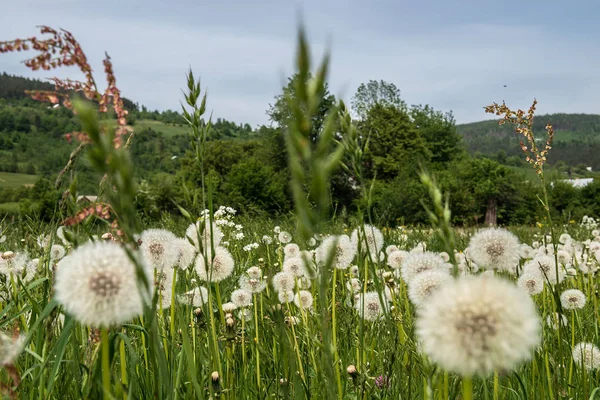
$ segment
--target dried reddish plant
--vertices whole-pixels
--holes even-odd
[[[111,228],[117,237],[122,237],[123,233],[118,224],[118,221],[110,204],[101,202],[97,202],[82,209],[73,216],[69,217],[62,221],[62,225],[67,227],[79,224],[88,218],[92,216],[108,221],[111,221]],[[111,232],[111,236],[114,237]]]
[[[536,143],[533,128],[534,115],[536,110],[537,100],[534,100],[527,112],[520,109],[516,111],[511,110],[504,102],[500,105],[494,103],[488,106],[484,107],[486,113],[494,114],[501,117],[499,124],[502,125],[508,122],[517,126],[515,131],[525,137],[527,144],[521,139],[520,146],[526,157],[526,161],[531,164],[538,175],[542,175],[543,171],[543,166],[546,161],[546,157],[551,147],[554,135],[554,131],[552,125],[548,124],[545,127],[547,137],[545,147],[540,150]]]
[[[53,104],[61,104],[67,108],[74,111],[72,94],[77,93],[89,100],[97,103],[99,113],[107,113],[111,104],[116,115],[117,121],[117,127],[115,132],[114,145],[118,149],[123,143],[123,137],[129,132],[126,128],[126,121],[127,111],[124,106],[120,91],[117,86],[112,63],[107,53],[103,61],[104,69],[108,86],[103,92],[99,90],[90,65],[86,56],[79,43],[70,32],[62,29],[58,31],[47,26],[40,26],[41,35],[50,35],[42,40],[36,37],[6,41],[0,41],[0,53],[28,51],[37,51],[38,55],[24,61],[25,66],[34,71],[42,70],[46,71],[69,66],[78,67],[85,77],[84,81],[68,79],[50,78],[55,86],[55,91],[27,91],[26,93],[36,100]],[[67,164],[59,174],[55,186],[59,186],[63,175],[73,167],[74,160],[88,141],[86,134],[82,132],[71,132],[65,134],[66,139],[70,141],[74,138],[80,142],[80,147],[74,150]]]

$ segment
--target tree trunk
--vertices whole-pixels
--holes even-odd
[[[485,225],[497,225],[497,203],[496,199],[488,199],[488,203],[485,215]]]

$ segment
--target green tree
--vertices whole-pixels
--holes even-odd
[[[396,108],[402,110],[406,108],[406,103],[400,98],[400,91],[394,84],[381,80],[379,81],[371,80],[367,83],[361,83],[351,101],[352,108],[357,117],[362,120],[366,118],[371,108],[378,104],[383,106]]]

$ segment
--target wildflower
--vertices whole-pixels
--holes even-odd
[[[47,248],[50,244],[51,240],[51,236],[49,235],[40,234],[36,239],[37,245],[42,249],[43,249]]]
[[[350,375],[355,375],[357,372],[357,368],[353,365],[349,365],[347,368],[347,373]]]
[[[408,290],[408,295],[413,304],[419,306],[436,290],[442,285],[452,279],[452,278],[448,271],[440,270],[434,270],[428,271],[419,274],[410,282]]]
[[[220,246],[215,248],[214,258],[210,262],[210,256],[209,258],[207,267],[207,261],[202,254],[198,254],[196,258],[194,267],[200,279],[213,282],[219,282],[229,277],[233,271],[234,267],[234,259],[228,250]]]
[[[285,259],[289,258],[293,258],[299,256],[300,253],[300,249],[298,245],[294,243],[288,243],[284,248],[284,257]]]
[[[252,293],[258,293],[266,288],[266,283],[263,279],[259,278],[252,278],[246,275],[242,275],[239,280],[240,289],[241,288],[248,291]]]
[[[163,309],[169,308],[172,302],[173,288],[174,277],[176,280],[176,276],[174,276],[173,270],[160,270],[156,269],[155,272],[155,286],[158,292],[161,303],[162,310]]]
[[[264,235],[261,240],[264,244],[270,245],[271,244],[273,240],[270,236]]]
[[[522,288],[530,295],[534,295],[538,294],[542,292],[544,287],[544,281],[540,274],[537,273],[525,272],[519,278],[516,285]]]
[[[315,238],[314,237],[310,237],[307,243],[307,245],[310,247],[314,247],[316,244],[317,243]]]
[[[519,261],[519,250],[520,250],[518,238],[510,232],[502,228],[487,228],[479,231],[472,237],[467,248],[470,258],[481,267],[497,269],[514,273]]]
[[[339,269],[347,269],[355,257],[356,253],[356,248],[350,238],[346,235],[337,236],[333,235],[326,238],[319,246],[316,251],[316,260],[318,265],[325,266],[329,260],[330,256],[332,259],[332,266]]]
[[[192,242],[199,252],[203,249],[207,250],[210,248],[219,246],[224,236],[220,228],[216,224],[212,223],[212,237],[211,234],[211,226],[208,222],[198,221],[197,222],[187,227],[186,234],[186,238]],[[201,243],[202,249],[200,246]]]
[[[143,305],[149,294],[142,295],[138,289],[136,267],[123,248],[114,242],[90,242],[78,248],[59,262],[56,273],[54,286],[56,299],[70,315],[82,323],[88,325],[107,327],[121,324],[129,321],[143,312]],[[142,264],[142,270],[148,281],[152,283],[151,269]]]
[[[279,234],[281,232],[281,228],[279,226],[275,226],[273,230],[275,232],[273,233]]]
[[[389,379],[387,375],[380,375],[375,379],[375,383],[378,388],[381,389],[386,388],[384,387],[389,387],[390,383]]]
[[[252,312],[247,308],[243,308],[238,311],[238,317],[246,322],[250,321],[252,318]]]
[[[238,289],[234,291],[233,291],[231,295],[231,302],[237,306],[238,307],[246,307],[252,304],[252,293],[244,289]]]
[[[308,309],[311,307],[313,303],[313,299],[312,294],[308,291],[304,290],[300,290],[296,295],[294,299],[294,302],[299,308],[304,309]]]
[[[284,271],[292,273],[294,276],[299,277],[306,275],[306,267],[303,259],[299,257],[294,258],[290,258],[284,261],[283,266]]]
[[[531,260],[525,263],[523,270],[523,273],[537,273],[551,284],[554,285],[563,281],[565,277],[565,269],[560,265],[556,266],[554,258],[546,255],[537,255]]]
[[[0,366],[6,366],[11,365],[15,363],[17,358],[23,350],[25,342],[25,336],[20,335],[12,337],[0,332]]]
[[[389,256],[392,252],[400,250],[396,245],[390,245],[386,247],[385,251],[386,255],[388,255]]]
[[[181,238],[175,238],[171,243],[174,248],[175,248],[177,256],[174,263],[174,266],[182,270],[186,270],[194,261],[196,256],[196,248],[190,244],[188,240]]]
[[[508,281],[489,277],[466,276],[447,283],[434,292],[418,311],[416,326],[417,335],[422,344],[422,351],[446,370],[456,372],[464,376],[471,376],[475,374],[487,375],[497,370],[511,370],[520,362],[528,359],[540,340],[539,320],[534,303],[524,291]]]
[[[558,260],[560,264],[565,265],[569,264],[571,260],[571,254],[568,252],[564,250],[558,250],[557,255]]]
[[[278,236],[279,243],[286,244],[292,241],[292,235],[285,231],[281,231]]]
[[[57,244],[53,244],[50,250],[50,257],[51,261],[57,261],[61,259],[65,256],[66,252],[65,248],[61,245]]]
[[[245,237],[243,232],[237,232],[234,237],[237,240],[241,240],[245,238],[243,237]]]
[[[254,266],[249,268],[248,268],[246,272],[249,277],[255,279],[260,279],[262,276],[262,270],[258,267]]]
[[[278,294],[278,298],[280,303],[285,304],[293,301],[295,296],[293,291],[289,290],[287,291],[280,291]]]
[[[272,282],[273,286],[276,291],[281,292],[293,290],[295,283],[295,277],[292,273],[283,271],[278,273],[273,276]]]
[[[346,284],[347,289],[351,292],[354,293],[356,293],[360,291],[361,289],[361,283],[359,279],[355,278],[351,278]]]
[[[178,302],[186,304],[196,307],[201,307],[208,299],[208,290],[203,287],[198,287],[193,289],[178,296]]]
[[[569,289],[562,292],[560,296],[561,305],[565,309],[571,310],[580,309],[584,307],[586,303],[586,297],[583,292],[577,289]]]
[[[404,281],[408,284],[420,273],[432,270],[445,270],[443,259],[435,253],[431,252],[426,252],[422,253],[416,252],[418,253],[410,253],[404,260],[401,266],[401,274]]]
[[[15,280],[18,277],[23,277],[27,275],[26,267],[28,258],[26,254],[18,252],[6,251],[0,255],[0,274],[5,275],[8,279],[12,274]],[[31,280],[29,279],[23,279],[26,280]]]
[[[359,267],[356,265],[351,265],[349,269],[350,274],[354,276],[358,276],[359,274]]]
[[[588,370],[592,370],[600,368],[600,351],[597,346],[591,343],[582,342],[575,345],[572,351],[572,356],[574,361],[578,366],[582,366]]]
[[[572,240],[571,236],[568,233],[564,233],[560,235],[559,239],[559,243],[564,244]]]
[[[236,305],[232,302],[227,302],[222,304],[222,308],[223,312],[231,312],[237,309],[237,305]]]
[[[376,257],[383,247],[384,244],[383,235],[379,229],[371,225],[365,224],[363,228],[364,230],[357,228],[352,233],[351,239],[355,246],[358,247],[360,236],[360,244],[363,251],[364,252],[368,251],[372,258]]]
[[[396,250],[389,253],[388,252],[388,256],[387,265],[394,269],[397,269],[401,267],[402,263],[404,260],[409,254],[408,252],[400,250]]]
[[[178,251],[173,242],[177,237],[170,231],[162,229],[149,229],[144,231],[143,231],[140,237],[141,242],[140,249],[143,256],[152,267],[160,270],[173,267],[177,261],[178,255]]]
[[[567,317],[564,315],[558,313],[555,313],[548,315],[546,319],[546,323],[548,327],[554,330],[558,330],[558,322],[560,319],[560,322],[562,326],[566,326],[568,322]]]
[[[360,316],[364,319],[368,321],[373,321],[379,318],[383,313],[385,308],[387,308],[387,302],[384,300],[380,302],[379,293],[373,291],[359,295],[359,301],[356,302],[355,306],[358,311]]]
[[[526,243],[522,243],[519,247],[519,255],[521,258],[528,259],[533,258],[534,253],[534,249]]]

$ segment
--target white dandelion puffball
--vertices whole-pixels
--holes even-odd
[[[9,279],[12,273],[16,281],[17,277],[22,275],[25,270],[28,258],[26,254],[18,252],[7,251],[0,254],[0,274],[4,275]]]
[[[237,306],[238,307],[246,307],[251,305],[252,303],[253,298],[252,297],[252,293],[244,289],[237,289],[232,292],[231,297],[231,302]]]
[[[557,266],[553,257],[546,255],[536,255],[533,259],[526,262],[523,269],[523,273],[538,273],[544,280],[552,285],[562,282],[565,279],[566,273],[562,265]]]
[[[560,322],[561,326],[566,326],[568,322],[568,320],[566,316],[558,313],[555,313],[548,315],[546,319],[546,323],[548,327],[556,331],[559,327],[558,323],[560,319]]]
[[[432,252],[419,252],[409,253],[404,260],[401,266],[401,275],[403,280],[408,284],[419,274],[426,271],[437,270],[447,270],[444,260],[437,254]]]
[[[265,281],[261,278],[255,279],[257,278],[252,278],[246,275],[242,275],[239,280],[239,287],[252,293],[259,293],[265,289],[267,285]]]
[[[417,311],[416,333],[422,345],[422,351],[444,369],[468,376],[478,374],[486,376],[495,371],[513,369],[520,362],[529,359],[533,350],[540,343],[540,323],[535,304],[527,293],[510,282],[499,278],[475,276],[467,276],[444,284],[427,299]]]
[[[138,289],[136,267],[127,254],[124,248],[114,242],[88,242],[58,262],[54,287],[56,300],[63,305],[65,311],[84,324],[93,326],[108,327],[122,324],[129,321],[143,312],[144,301],[148,299],[151,293],[141,293],[142,289]],[[142,265],[142,269],[149,282],[154,281],[151,270],[147,265]]]
[[[294,243],[288,243],[284,248],[284,259],[298,257],[300,253],[300,249],[298,245]]]
[[[467,250],[471,259],[482,268],[489,268],[502,270],[510,272],[514,272],[519,263],[520,253],[520,246],[518,238],[513,234],[505,229],[501,228],[487,228],[478,231],[470,240]]]
[[[212,237],[211,234],[211,226],[209,222],[198,221],[188,226],[185,236],[192,242],[198,251],[211,248],[212,246],[216,247],[220,245],[224,236],[220,228],[214,222],[212,225]],[[202,247],[199,247],[201,243]]]
[[[153,267],[160,270],[173,267],[177,261],[178,257],[178,250],[174,244],[174,242],[177,238],[172,232],[162,229],[149,229],[142,232],[140,239],[141,243],[140,250],[147,263]]]
[[[600,368],[600,351],[597,346],[591,343],[582,342],[575,345],[572,351],[572,356],[574,361],[578,366],[582,366],[588,370],[592,370]]]
[[[11,365],[15,363],[18,357],[23,351],[26,337],[22,335],[14,336],[10,336],[4,333],[0,332],[0,366],[6,366]]]
[[[387,265],[394,269],[396,269],[400,268],[404,260],[409,254],[408,252],[401,250],[396,250],[389,253],[388,252],[388,256]]]
[[[542,292],[544,288],[544,280],[540,274],[536,273],[526,272],[521,275],[517,281],[517,285],[526,291],[530,295],[536,295]]]
[[[292,239],[292,235],[289,233],[285,231],[281,231],[278,235],[278,239],[280,243],[285,244],[290,243]]]
[[[246,272],[248,276],[249,277],[253,279],[258,279],[262,278],[262,272],[261,268],[257,267],[258,266],[254,266],[247,269]]]
[[[60,260],[61,259],[65,256],[66,252],[65,248],[61,245],[57,244],[55,244],[51,246],[50,253],[50,259],[55,262]]]
[[[396,245],[390,245],[386,247],[385,251],[386,255],[388,255],[389,256],[392,252],[400,250]]]
[[[360,280],[357,278],[351,278],[347,283],[346,281],[346,286],[349,291],[354,294],[360,292],[362,288]]]
[[[519,256],[524,259],[529,259],[533,257],[535,253],[534,249],[526,243],[522,243],[519,247]]]
[[[198,287],[193,289],[178,296],[178,301],[181,303],[196,307],[201,307],[208,299],[208,290],[203,287]]]
[[[232,312],[237,309],[237,306],[232,302],[229,302],[222,304],[222,309],[224,313]]]
[[[174,270],[171,269],[167,270],[163,270],[155,269],[155,286],[158,291],[158,295],[162,309],[169,308],[172,302],[174,275]]]
[[[319,246],[316,251],[316,261],[319,266],[325,266],[330,257],[332,258],[332,266],[339,269],[347,269],[355,258],[356,252],[356,248],[350,238],[346,235],[337,236],[333,235],[327,237]]]
[[[278,273],[273,276],[272,282],[274,289],[278,292],[284,292],[293,290],[295,283],[295,277],[293,273],[283,271]]]
[[[183,238],[175,238],[172,242],[173,247],[176,249],[177,255],[174,266],[182,270],[186,270],[194,261],[196,257],[196,248],[187,240]]]
[[[303,309],[310,309],[313,303],[313,298],[311,292],[304,290],[300,290],[296,295],[294,299],[294,303],[300,308]]]
[[[449,273],[449,271],[439,270],[433,270],[431,271],[427,271],[417,275],[411,282],[408,289],[408,295],[411,302],[417,306],[422,305],[425,300],[436,290],[442,285],[452,279],[452,277]]]
[[[280,291],[278,294],[278,299],[281,304],[286,304],[294,301],[295,295],[293,291],[289,290],[290,291]]]
[[[380,300],[378,292],[373,291],[372,292],[368,292],[359,295],[359,300],[356,302],[355,307],[361,317],[365,320],[370,321],[374,321],[378,319],[384,313],[384,309],[388,308],[385,296],[383,296],[383,302]]]
[[[68,243],[65,236],[65,227],[63,226],[61,226],[57,228],[56,235],[59,238],[63,244],[63,245],[67,245]]]
[[[586,298],[585,294],[581,291],[577,289],[569,289],[562,292],[560,296],[561,305],[565,309],[571,310],[580,309],[584,307],[586,303]]]
[[[296,277],[301,277],[307,274],[306,267],[304,261],[301,257],[296,257],[294,258],[290,258],[284,261],[283,266],[283,271],[288,272],[292,274]]]
[[[369,252],[369,253],[374,260],[376,260],[378,254],[383,247],[384,243],[383,235],[379,229],[371,225],[365,224],[362,229],[356,228],[352,233],[351,240],[358,249],[359,239],[360,236],[360,245],[362,249],[363,253]]]
[[[200,279],[205,281],[218,282],[227,278],[232,274],[234,267],[234,260],[230,252],[226,249],[220,246],[215,248],[215,252],[214,257],[211,261],[209,256],[208,260],[201,254],[197,255],[194,268]]]

